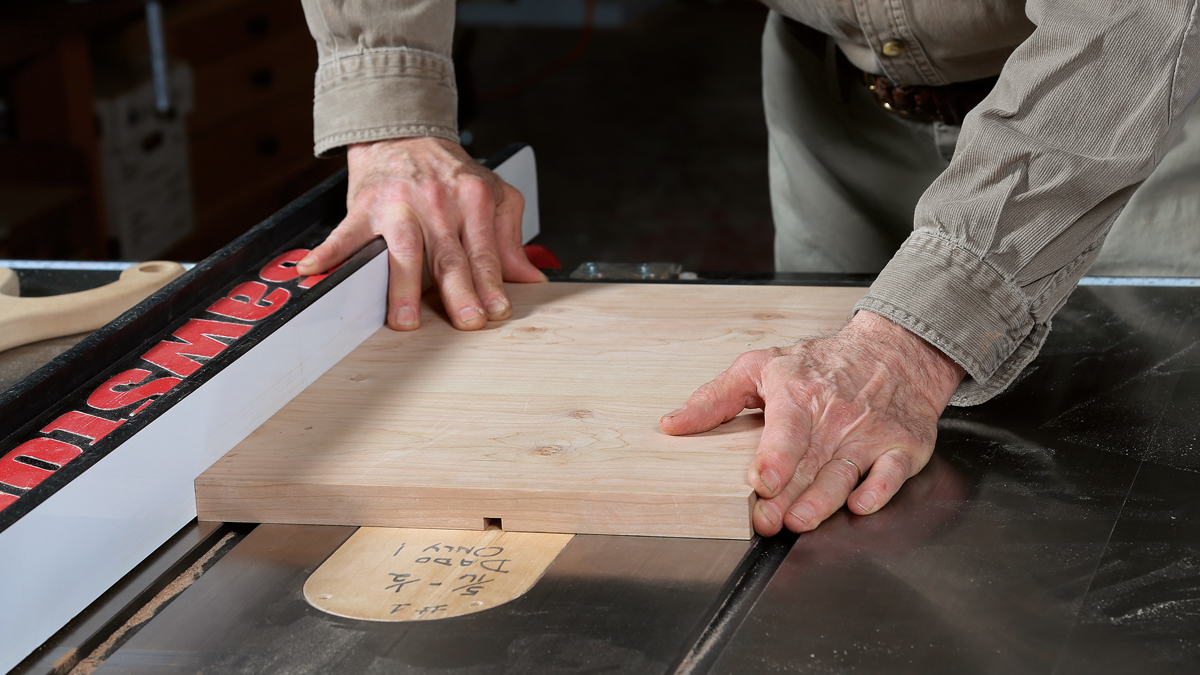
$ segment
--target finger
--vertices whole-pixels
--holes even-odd
[[[844,504],[860,479],[859,470],[856,464],[838,459],[834,459],[824,465],[818,473],[812,483],[790,507],[784,517],[784,525],[793,532],[805,532],[813,529],[834,513]]]
[[[440,291],[444,306],[451,323],[460,330],[475,330],[486,326],[486,318],[480,301],[475,292],[468,258],[458,238],[450,235],[458,229],[424,227],[427,262],[430,276]],[[439,214],[442,219],[446,214]]]
[[[758,393],[758,376],[767,357],[761,352],[748,352],[740,357],[725,371],[695,391],[682,407],[663,416],[660,420],[660,428],[666,433],[672,435],[683,435],[708,431],[735,417],[744,409],[761,407],[763,402]]]
[[[406,331],[418,328],[420,324],[420,299],[422,292],[423,246],[418,223],[410,211],[404,209],[403,213],[383,228],[383,235],[387,244],[389,265],[387,324],[394,330]]]
[[[529,261],[524,251],[523,244],[522,223],[525,204],[524,198],[520,191],[508,184],[501,182],[502,186],[501,195],[495,211],[495,234],[501,262],[503,280],[513,282],[538,282],[547,280],[546,276]]]
[[[764,536],[771,536],[779,532],[783,526],[783,516],[787,510],[812,482],[819,469],[821,460],[811,451],[801,457],[791,478],[775,497],[767,498],[758,498],[752,514],[752,523],[756,532]]]
[[[302,276],[309,276],[322,273],[343,262],[377,236],[371,229],[369,218],[363,211],[352,210],[326,238],[323,242],[311,251],[296,265],[297,272]]]
[[[749,481],[760,497],[769,499],[778,496],[797,472],[801,461],[809,452],[811,441],[811,427],[812,413],[808,406],[809,401],[788,396],[773,396],[764,411],[764,429],[755,457],[749,469]],[[810,473],[800,476],[810,483],[817,467],[810,466]]]
[[[473,187],[464,188],[464,200],[466,208],[466,221],[462,241],[468,261],[476,295],[481,302],[488,320],[497,321],[507,319],[511,314],[511,304],[503,288],[500,258],[497,250],[495,226],[496,212],[495,199],[484,181],[478,180]]]
[[[907,479],[917,474],[929,459],[904,448],[895,448],[882,454],[870,468],[867,478],[849,497],[847,504],[851,511],[860,515],[872,514],[890,501]]]

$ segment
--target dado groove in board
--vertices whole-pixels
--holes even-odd
[[[749,411],[708,433],[674,438],[660,432],[657,421],[747,350],[788,345],[796,339],[833,332],[848,318],[863,288],[544,283],[508,286],[515,316],[474,333],[453,330],[434,301],[427,298],[419,331],[404,333],[381,329],[196,480],[197,503],[201,520],[467,529],[483,529],[488,519],[500,519],[504,530],[697,537],[749,538],[753,492],[745,477],[761,433],[762,414]]]

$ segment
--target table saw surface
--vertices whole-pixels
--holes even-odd
[[[354,530],[338,526],[192,524],[13,672],[46,673],[74,650],[90,651],[138,609],[150,618],[111,644],[95,673],[763,673],[1193,673],[1200,669],[1200,525],[1200,287],[1082,286],[1058,316],[1045,348],[1012,388],[981,407],[949,409],[941,421],[935,458],[885,509],[867,518],[841,511],[812,533],[746,541],[577,535],[531,592],[505,605],[473,615],[418,623],[380,623],[341,618],[313,609],[302,597],[303,582]],[[783,275],[712,275],[723,283],[848,283],[862,279],[799,279]],[[172,582],[186,588],[168,602],[150,600]],[[202,558],[185,581],[178,576]]]

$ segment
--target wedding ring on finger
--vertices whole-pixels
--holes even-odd
[[[830,461],[840,461],[848,463],[852,467],[854,468],[856,476],[855,483],[862,479],[863,474],[859,466],[853,461],[847,458],[839,457],[838,458],[834,458]]]

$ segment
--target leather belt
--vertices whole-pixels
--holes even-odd
[[[939,121],[948,125],[961,126],[965,116],[984,99],[994,86],[998,78],[994,76],[977,80],[938,86],[901,86],[883,76],[862,72],[861,77],[876,99],[885,110],[901,116],[926,122]]]
[[[994,76],[977,80],[938,86],[916,85],[900,85],[883,76],[865,72],[849,63],[840,50],[827,50],[829,37],[815,29],[785,17],[784,22],[789,31],[798,42],[821,59],[826,59],[829,51],[836,51],[838,78],[852,80],[857,85],[866,85],[883,109],[898,116],[925,122],[939,121],[949,125],[960,126],[966,114],[981,102],[993,88],[998,78]]]

